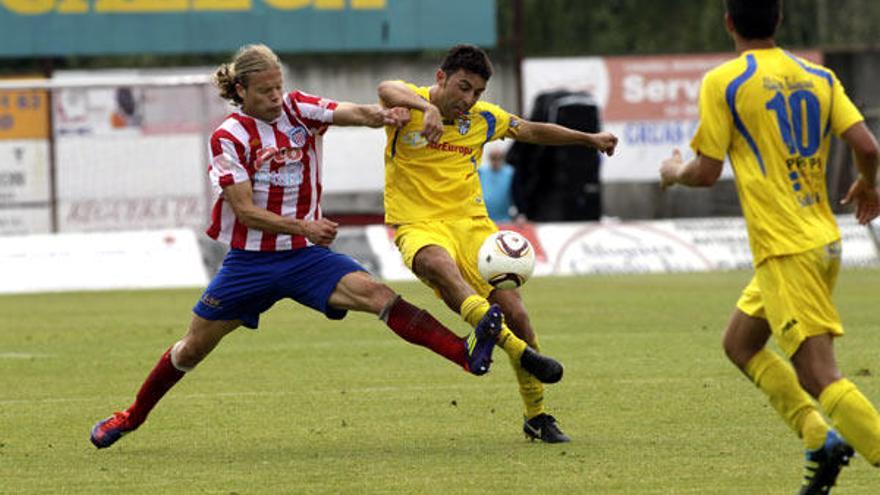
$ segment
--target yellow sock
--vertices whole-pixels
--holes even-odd
[[[544,385],[532,375],[521,368],[519,358],[514,359],[512,355],[509,355],[510,362],[518,381],[520,394],[525,408],[524,413],[526,419],[530,419],[545,412],[544,403]],[[537,351],[539,350],[536,336],[533,348]]]
[[[490,303],[484,298],[478,295],[471,295],[461,304],[460,313],[463,319],[473,327],[477,325],[480,320],[490,308]],[[505,323],[503,324],[498,339],[497,345],[503,348],[513,361],[513,358],[518,362],[527,345],[524,341],[512,333]]]
[[[775,353],[766,349],[762,349],[746,364],[746,373],[763,393],[768,396],[770,404],[778,412],[789,427],[804,440],[805,448],[812,450],[818,448],[823,444],[829,427],[817,410],[808,394],[801,387],[791,366]]]
[[[829,430],[829,426],[821,414],[817,410],[813,409],[805,415],[802,428],[802,437],[804,441],[805,448],[808,450],[816,450],[823,446]]]
[[[833,422],[835,427],[852,447],[874,466],[880,467],[880,415],[872,404],[858,389],[852,382],[846,379],[840,379],[824,389],[819,398],[820,403]]]

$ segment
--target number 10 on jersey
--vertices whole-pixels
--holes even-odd
[[[777,91],[772,99],[767,102],[765,107],[776,114],[782,139],[791,155],[797,153],[806,158],[813,156],[819,148],[821,139],[820,104],[818,98],[811,92],[807,90],[796,90],[787,99],[782,92]]]

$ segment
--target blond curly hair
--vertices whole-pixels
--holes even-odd
[[[263,44],[250,44],[240,48],[231,62],[220,65],[215,72],[213,77],[214,83],[219,90],[220,97],[229,101],[236,106],[241,106],[243,102],[236,90],[237,83],[247,88],[249,78],[251,74],[273,69],[281,69],[281,63],[278,57],[270,48]]]

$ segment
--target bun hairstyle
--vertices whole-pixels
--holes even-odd
[[[241,106],[243,102],[236,90],[237,83],[247,88],[249,78],[251,74],[273,69],[281,69],[281,64],[279,58],[270,48],[262,44],[252,44],[241,47],[231,62],[220,65],[215,72],[213,77],[214,83],[218,88],[220,97],[237,106]]]

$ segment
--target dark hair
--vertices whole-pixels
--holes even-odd
[[[781,8],[782,0],[725,0],[727,12],[731,18],[736,32],[745,39],[762,39],[774,37],[781,16]]]
[[[493,67],[486,52],[477,46],[465,44],[460,44],[451,48],[445,57],[441,65],[441,70],[448,76],[453,74],[461,69],[475,74],[488,81],[493,73]]]

